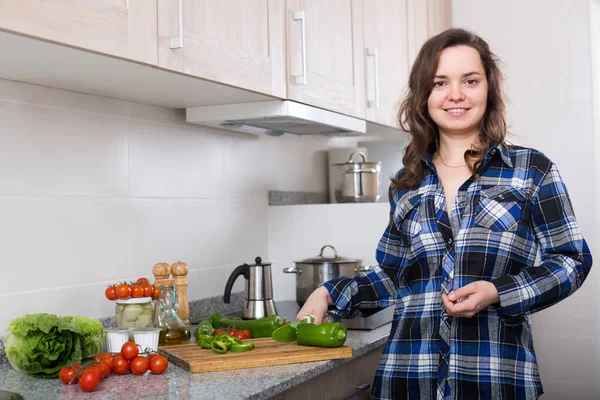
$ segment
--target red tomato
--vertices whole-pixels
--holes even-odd
[[[233,336],[240,339],[241,340],[243,340],[248,339],[244,333],[242,332],[244,331],[240,331],[236,332]]]
[[[114,286],[109,286],[105,291],[105,297],[109,300],[113,301],[117,299],[118,298],[116,292],[116,290]]]
[[[252,338],[252,334],[250,330],[246,329],[243,329],[242,331],[245,335],[247,339],[251,339]]]
[[[148,359],[144,356],[138,356],[131,360],[130,365],[131,372],[136,375],[141,375],[147,372],[149,364]]]
[[[99,353],[93,356],[92,359],[93,362],[107,361],[110,364],[112,364],[113,357],[111,353],[107,352],[103,352],[105,353]]]
[[[220,334],[227,334],[227,331],[222,329],[218,329],[213,332],[213,336],[216,336]]]
[[[137,357],[139,353],[139,351],[138,346],[133,342],[129,341],[124,343],[121,349],[121,353],[123,357],[124,358],[128,361],[130,361]]]
[[[160,295],[160,289],[158,287],[154,287],[153,290],[152,299],[154,300],[158,300]]]
[[[144,291],[144,293],[143,297],[152,297],[154,292],[154,288],[152,285],[148,284],[143,284],[142,287]]]
[[[161,374],[165,372],[167,370],[168,366],[168,361],[164,356],[155,354],[149,361],[149,368],[152,374]]]
[[[97,368],[101,369],[103,373],[103,377],[106,378],[110,375],[112,367],[112,363],[108,363],[110,362],[103,360],[98,363]]]
[[[130,297],[131,291],[130,287],[126,284],[122,283],[124,284],[119,284],[116,288],[116,293],[118,298],[121,299],[125,299]]]
[[[91,392],[95,390],[98,386],[101,380],[95,370],[88,369],[83,372],[83,375],[79,379],[78,384],[81,390],[85,392]]]
[[[144,296],[144,290],[142,286],[138,285],[133,285],[130,287],[131,293],[131,297],[134,298],[140,298]]]
[[[148,278],[142,277],[141,277],[137,279],[136,283],[141,284],[148,284],[149,282]]]
[[[129,363],[126,359],[121,356],[118,356],[114,358],[111,370],[114,374],[118,375],[122,375],[126,374],[129,370]]]
[[[87,368],[86,367],[86,371],[89,370],[96,372],[101,381],[105,379],[105,373],[103,368],[98,364],[94,365]]]
[[[60,370],[59,375],[60,380],[65,384],[75,384],[79,381],[78,380],[77,374],[80,367],[80,364],[74,364],[76,365],[64,367]]]
[[[237,329],[231,328],[227,331],[227,334],[231,336],[235,336],[235,335],[238,331]]]

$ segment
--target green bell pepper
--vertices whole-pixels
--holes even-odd
[[[254,342],[243,342],[238,344],[237,343],[232,345],[230,349],[231,352],[243,352],[252,350],[256,347]]]
[[[275,330],[284,325],[285,319],[275,315],[254,320],[244,320],[234,317],[224,316],[213,314],[212,318],[213,328],[234,328],[239,330],[248,329],[251,333],[253,338],[257,338],[270,337]]]
[[[335,322],[333,323],[324,323],[317,325],[306,323],[300,324],[296,327],[297,335],[297,342],[299,345],[325,347],[340,347],[345,343],[347,335],[347,328],[339,322]]]

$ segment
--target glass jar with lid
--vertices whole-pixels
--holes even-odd
[[[141,298],[120,299],[116,300],[115,311],[116,326],[119,328],[149,328],[153,326],[153,316],[152,297],[143,297]]]

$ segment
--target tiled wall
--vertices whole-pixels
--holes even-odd
[[[597,200],[594,187],[599,184],[595,161],[600,155],[595,149],[595,140],[592,119],[592,80],[590,56],[589,0],[576,0],[567,2],[560,0],[504,1],[454,0],[452,9],[454,26],[470,28],[482,35],[501,60],[507,79],[512,140],[541,150],[556,163],[568,188],[578,221],[591,249],[596,262],[600,259],[597,226]],[[544,399],[598,399],[600,391],[600,333],[600,311],[597,292],[600,285],[599,265],[594,265],[588,279],[579,291],[561,303],[532,316],[533,335],[545,392]]]
[[[106,284],[152,275],[152,266],[157,262],[185,261],[190,268],[188,298],[199,299],[222,294],[227,278],[234,267],[244,262],[252,262],[257,255],[267,258],[267,214],[269,190],[327,191],[326,151],[327,147],[353,145],[355,139],[333,139],[289,136],[252,138],[216,133],[185,123],[185,111],[167,109],[4,80],[0,80],[0,311],[0,337],[11,318],[27,313],[45,312],[103,317],[114,314],[113,303],[103,299]],[[233,290],[242,291],[241,279]]]

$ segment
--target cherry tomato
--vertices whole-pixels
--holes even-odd
[[[142,287],[144,291],[144,293],[143,297],[152,297],[154,292],[154,288],[152,285],[148,284],[143,284]]]
[[[103,360],[98,363],[97,368],[101,369],[103,373],[103,377],[106,378],[111,374],[112,364],[107,361]]]
[[[152,299],[154,300],[158,300],[160,295],[160,289],[158,287],[154,287],[153,293],[152,295]]]
[[[228,335],[233,336],[238,332],[238,330],[233,328],[230,328],[227,332]]]
[[[141,375],[145,373],[148,369],[149,364],[148,359],[144,356],[138,356],[131,360],[130,365],[131,372],[136,375]]]
[[[140,298],[144,296],[144,290],[142,286],[138,285],[133,285],[130,287],[131,293],[131,297],[134,298]]]
[[[113,301],[117,299],[118,298],[116,292],[116,290],[114,286],[109,286],[105,291],[105,297],[109,300]]]
[[[61,381],[65,384],[75,384],[78,382],[78,378],[77,374],[79,370],[80,366],[80,364],[75,364],[72,366],[67,366],[62,368],[59,373],[59,377]]]
[[[245,335],[247,339],[251,339],[252,338],[252,334],[250,330],[246,329],[243,329],[242,331]]]
[[[92,359],[93,362],[107,361],[110,364],[112,364],[113,357],[111,353],[107,352],[103,352],[105,353],[99,353],[93,356]]]
[[[111,370],[114,374],[118,375],[122,375],[127,374],[128,371],[129,373],[129,363],[126,359],[121,356],[118,356],[114,358]]]
[[[165,372],[167,370],[168,366],[168,361],[165,357],[161,355],[155,354],[149,361],[149,368],[152,374],[161,374]]]
[[[87,370],[91,370],[95,372],[98,376],[100,380],[104,380],[105,378],[105,374],[103,369],[99,364],[95,364],[97,365],[90,366],[86,368],[86,372]]]
[[[141,284],[148,284],[149,282],[148,278],[142,277],[141,277],[137,279],[136,283]]]
[[[128,361],[130,361],[137,357],[139,353],[139,350],[137,346],[134,342],[129,341],[124,343],[121,349],[121,353],[123,357],[124,358]]]
[[[236,332],[233,336],[240,339],[241,340],[243,340],[248,339],[244,333],[242,332],[244,331],[240,331]]]
[[[157,357],[158,356],[160,355],[157,353],[152,353],[147,356],[149,362],[151,362],[153,358]]]
[[[78,384],[81,390],[85,392],[91,392],[95,390],[98,386],[100,382],[100,379],[96,371],[87,368],[79,379]]]
[[[119,284],[116,288],[116,293],[118,298],[121,299],[125,299],[130,297],[131,291],[130,287],[126,284]]]
[[[227,331],[222,329],[218,329],[213,332],[213,336],[216,336],[220,334],[227,334]]]

